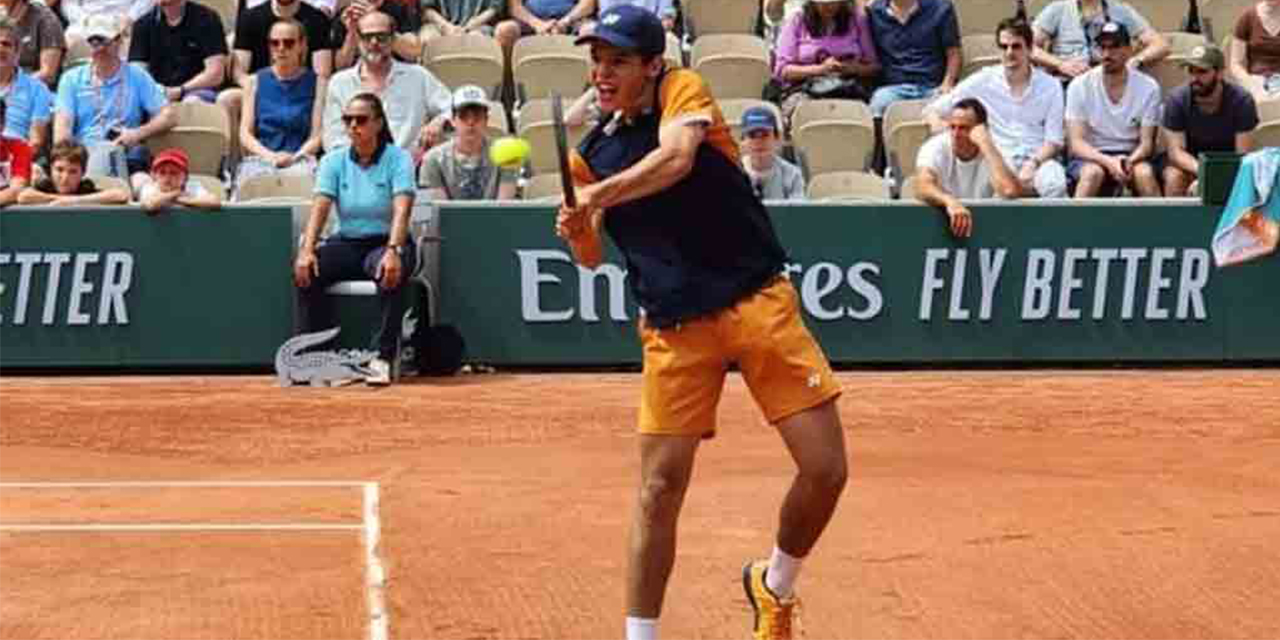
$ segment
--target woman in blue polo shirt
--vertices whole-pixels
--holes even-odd
[[[331,150],[319,162],[311,213],[294,266],[294,278],[299,290],[300,331],[311,332],[334,327],[325,289],[336,281],[375,279],[379,291],[381,323],[374,342],[380,355],[371,364],[367,383],[381,386],[390,383],[390,369],[403,312],[403,300],[399,292],[415,265],[415,253],[407,230],[415,189],[412,160],[407,152],[393,143],[382,104],[375,94],[361,92],[348,102],[341,118],[352,145]],[[339,213],[335,233],[318,244],[318,237],[334,205]]]

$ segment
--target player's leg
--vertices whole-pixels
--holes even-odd
[[[798,468],[782,507],[776,543],[769,559],[750,562],[743,569],[744,588],[755,611],[754,634],[757,639],[790,638],[796,601],[793,586],[801,564],[830,520],[848,477],[843,434],[834,403],[841,390],[824,355],[800,318],[798,294],[788,280],[780,278],[734,307],[726,316],[730,322],[721,331],[733,331],[736,353],[745,381],[770,422],[777,427]]]
[[[640,323],[639,332],[644,354],[643,385],[639,419],[641,465],[641,478],[630,541],[627,583],[627,640],[651,640],[657,637],[657,624],[675,557],[677,523],[700,439],[714,435],[716,410],[727,365],[712,321],[697,320],[673,327],[658,330]]]
[[[687,489],[700,436],[642,435],[640,437],[641,479],[631,532],[627,586],[627,614],[630,618],[657,619],[661,612],[666,587],[675,559],[677,521]]]

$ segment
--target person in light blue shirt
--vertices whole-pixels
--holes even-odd
[[[7,105],[6,117],[2,127],[4,137],[26,141],[37,157],[48,142],[52,103],[52,93],[40,79],[24,71],[19,65],[20,35],[16,25],[10,20],[0,18],[0,93]]]
[[[335,282],[347,280],[376,280],[382,321],[373,341],[380,356],[371,363],[366,381],[373,386],[390,383],[390,362],[397,357],[396,345],[405,304],[400,291],[415,267],[416,255],[408,230],[409,214],[416,191],[412,159],[408,152],[393,143],[382,101],[372,93],[359,93],[346,103],[341,118],[352,144],[331,150],[321,159],[317,170],[312,210],[294,266],[294,277],[299,293],[299,330],[313,332],[334,327],[326,289]],[[334,206],[339,213],[335,234],[319,243],[319,234]]]
[[[173,128],[176,116],[160,85],[141,67],[122,63],[120,56],[122,34],[118,16],[95,14],[89,18],[86,27],[87,38],[92,54],[91,61],[64,73],[59,83],[55,105],[54,126],[54,141],[73,140],[87,147],[90,155],[86,175],[106,175],[131,179],[135,190],[148,180],[149,154],[143,141]]]

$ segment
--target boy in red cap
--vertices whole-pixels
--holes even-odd
[[[189,158],[181,148],[169,148],[155,155],[151,164],[150,175],[151,179],[140,189],[139,200],[145,211],[154,212],[164,208],[179,205],[190,207],[216,209],[221,207],[221,200],[207,190],[197,181],[188,180]]]

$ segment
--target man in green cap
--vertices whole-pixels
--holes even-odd
[[[1190,78],[1189,83],[1173,90],[1164,102],[1163,126],[1167,148],[1162,175],[1165,197],[1181,197],[1193,193],[1199,174],[1199,154],[1203,152],[1247,153],[1253,149],[1252,131],[1257,127],[1259,120],[1256,104],[1248,91],[1235,84],[1227,82],[1224,77],[1224,53],[1212,44],[1196,47],[1184,62]]]

